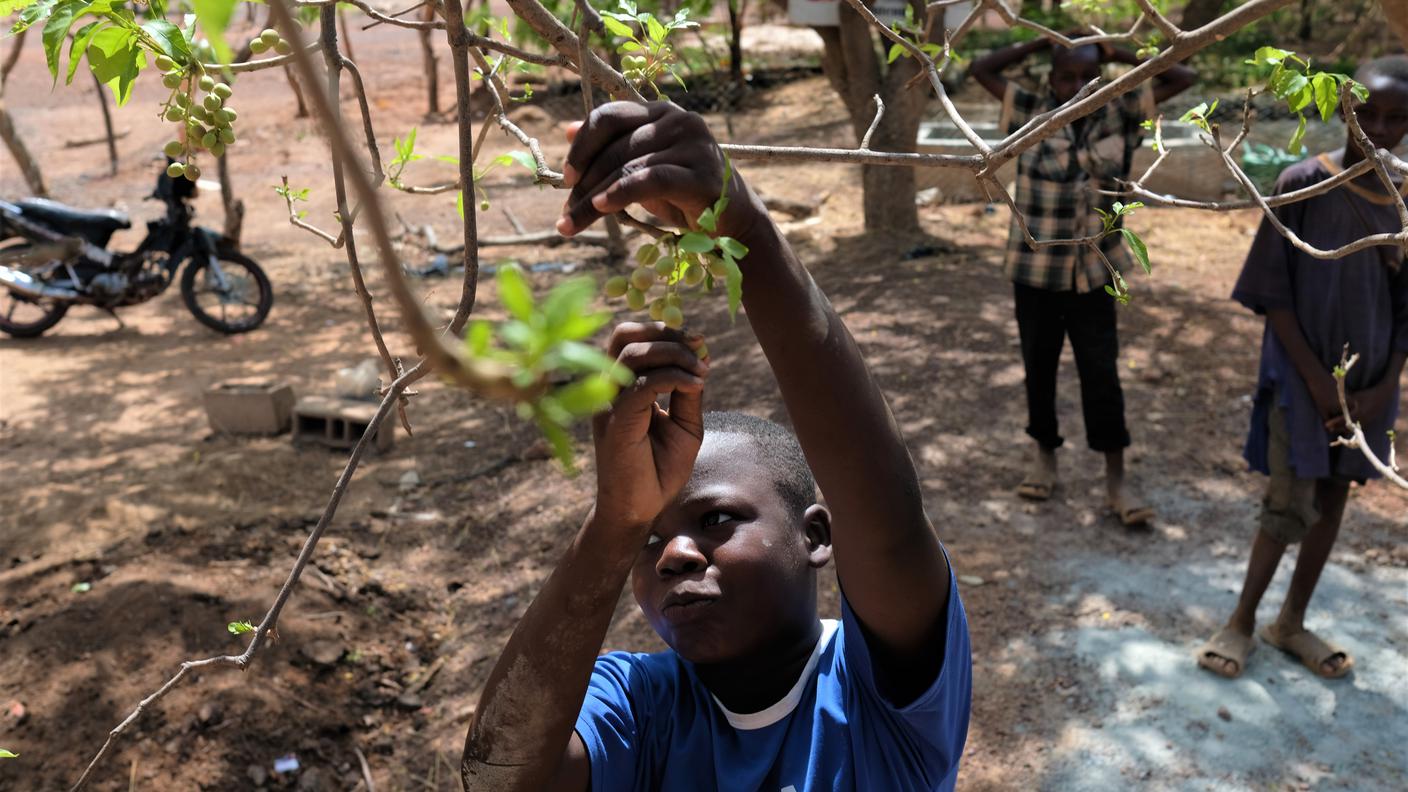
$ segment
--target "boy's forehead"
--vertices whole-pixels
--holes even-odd
[[[690,495],[708,490],[725,489],[736,495],[744,496],[752,500],[775,491],[775,484],[779,477],[779,472],[771,469],[765,460],[758,442],[748,435],[736,432],[706,431],[702,445],[696,459],[690,479],[681,495],[686,498]]]
[[[1370,74],[1365,81],[1365,87],[1369,92],[1369,97],[1366,103],[1382,108],[1397,107],[1402,108],[1408,105],[1408,83],[1383,74]]]

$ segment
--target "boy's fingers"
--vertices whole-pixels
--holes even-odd
[[[682,343],[694,350],[704,341],[700,335],[669,328],[661,322],[624,322],[615,327],[607,344],[608,354],[614,358],[619,356],[627,344],[640,342],[664,341]]]
[[[618,179],[592,198],[589,205],[593,218],[623,210],[632,204],[684,194],[695,185],[695,173],[689,168],[672,164],[661,164],[624,174]],[[589,213],[582,211],[583,217]]]
[[[682,165],[679,152],[670,149],[668,141],[659,140],[657,150],[641,152],[643,146],[657,143],[636,144],[628,143],[605,153],[593,162],[588,173],[584,175],[573,189],[564,207],[565,225],[560,219],[558,229],[565,234],[580,232],[604,215],[593,203],[593,199],[629,174],[665,164]],[[651,196],[658,199],[662,196]]]
[[[682,343],[658,342],[636,342],[626,345],[617,357],[617,361],[635,373],[665,366],[679,367],[701,377],[707,376],[708,366],[687,346]]]
[[[703,401],[704,389],[693,390],[679,390],[674,392],[670,399],[668,416],[670,420],[695,437],[703,437]]]
[[[584,126],[573,132],[573,140],[564,165],[565,185],[570,187],[575,184],[574,179],[584,173],[602,150],[618,137],[642,125],[652,122],[662,116],[671,105],[666,102],[655,102],[643,105],[630,102],[613,102],[601,106],[592,112]]]
[[[644,410],[653,410],[655,401],[659,396],[672,393],[701,393],[705,384],[703,379],[681,368],[670,366],[666,366],[637,373],[636,382],[620,391],[612,408],[612,414],[624,413],[629,414]]]

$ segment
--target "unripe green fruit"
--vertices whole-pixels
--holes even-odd
[[[709,351],[705,343],[701,342],[698,347],[694,350],[697,357],[701,360],[706,360],[709,355]]]
[[[169,164],[166,170],[167,175],[171,178],[179,178],[185,174],[185,168],[181,162],[174,162]]]
[[[692,288],[702,283],[705,277],[705,272],[704,268],[697,264],[691,263],[686,268],[683,275],[683,281],[685,285]]]
[[[215,132],[211,131],[204,134],[201,139],[201,145],[207,149],[214,145],[219,139]]]
[[[155,64],[158,69],[162,71],[170,71],[175,68],[175,63],[172,59],[165,55],[157,55],[155,59]]]
[[[183,77],[181,73],[177,72],[172,72],[164,75],[162,79],[163,86],[171,90],[179,88],[183,81]]]
[[[617,275],[606,280],[604,287],[604,293],[609,298],[618,298],[625,295],[630,287],[628,279],[624,276]]]
[[[281,40],[281,35],[275,30],[270,28],[262,30],[258,39],[264,44],[266,48],[272,48],[277,42]]]
[[[656,274],[662,277],[667,277],[675,270],[675,261],[670,258],[666,257],[660,259],[655,262],[654,267]]]
[[[674,306],[678,307],[682,306],[682,299],[678,293],[671,293],[666,295],[665,300],[667,306]]]
[[[254,38],[249,44],[251,53],[256,54],[261,54],[265,52],[269,49],[269,45],[265,44],[261,38]]]
[[[281,39],[273,45],[273,48],[276,53],[280,55],[289,55],[292,51],[291,44]]]
[[[221,108],[221,99],[217,96],[213,94],[209,94],[203,98],[203,106],[207,111],[213,113]]]
[[[198,82],[199,86],[202,91],[208,92],[212,90],[215,84],[214,79],[208,75],[202,75]]]
[[[184,93],[177,93],[174,97],[174,103],[178,106],[182,108],[188,107],[190,103],[190,99],[188,95]]]
[[[635,257],[638,263],[644,266],[651,266],[659,256],[659,248],[654,244],[646,244],[637,250]]]
[[[213,87],[212,92],[222,100],[229,99],[233,92],[230,85],[223,83],[218,83]]]
[[[217,132],[218,141],[227,145],[233,144],[236,140],[236,136],[233,130],[228,127],[224,127]]]
[[[479,206],[481,211],[488,211],[490,207],[490,201],[486,200],[481,201]]]
[[[223,107],[218,114],[219,119],[227,124],[231,124],[237,120],[238,115],[235,109],[230,107]]]
[[[169,107],[164,116],[170,122],[180,121],[185,115],[184,111],[180,108],[176,107]]]
[[[192,182],[197,181],[200,177],[200,170],[195,164],[186,164],[184,171],[185,178]]]
[[[167,143],[163,150],[166,155],[174,159],[180,157],[184,150],[184,146],[178,141],[173,140]]]
[[[197,103],[192,106],[188,111],[189,117],[204,123],[210,122],[210,115],[202,105]]]
[[[662,312],[662,320],[668,328],[677,329],[682,327],[684,323],[684,317],[680,306],[670,305],[664,308]]]
[[[219,157],[223,156],[225,149],[225,144],[218,141],[208,148],[212,156]]]
[[[630,285],[640,291],[645,292],[649,290],[654,283],[656,277],[654,271],[647,267],[640,267],[633,271],[630,276]]]
[[[654,321],[661,321],[667,306],[663,298],[658,298],[651,302],[649,309],[649,316]]]
[[[638,311],[645,307],[646,301],[645,293],[633,287],[629,287],[626,293],[626,299],[628,307],[632,310]]]
[[[723,263],[722,259],[714,256],[710,256],[706,258],[708,270],[715,278],[723,278],[727,276],[727,271]]]

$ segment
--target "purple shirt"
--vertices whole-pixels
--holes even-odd
[[[1292,310],[1311,350],[1328,372],[1338,365],[1345,344],[1360,357],[1345,381],[1350,392],[1378,384],[1385,375],[1391,353],[1408,351],[1408,270],[1398,249],[1371,247],[1335,260],[1317,259],[1296,249],[1263,218],[1231,297],[1259,314],[1278,309]],[[1268,419],[1273,397],[1284,410],[1290,439],[1290,463],[1298,478],[1340,477],[1361,480],[1379,476],[1358,450],[1333,447],[1307,387],[1268,321],[1264,330],[1258,383],[1244,455],[1253,469],[1267,473]],[[1327,193],[1274,210],[1283,223],[1307,243],[1321,249],[1335,248],[1372,233],[1394,232],[1402,228],[1393,204],[1373,202],[1343,186]],[[1289,192],[1318,183],[1338,171],[1323,154],[1287,168],[1277,180],[1276,193]],[[1387,434],[1397,416],[1397,384],[1386,412],[1362,426],[1375,455],[1385,460],[1389,445]]]

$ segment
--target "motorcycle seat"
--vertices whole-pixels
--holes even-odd
[[[28,198],[16,202],[22,216],[50,227],[62,233],[81,236],[94,245],[105,247],[114,231],[131,228],[131,220],[126,214],[111,210],[93,211],[77,209],[48,199]]]

